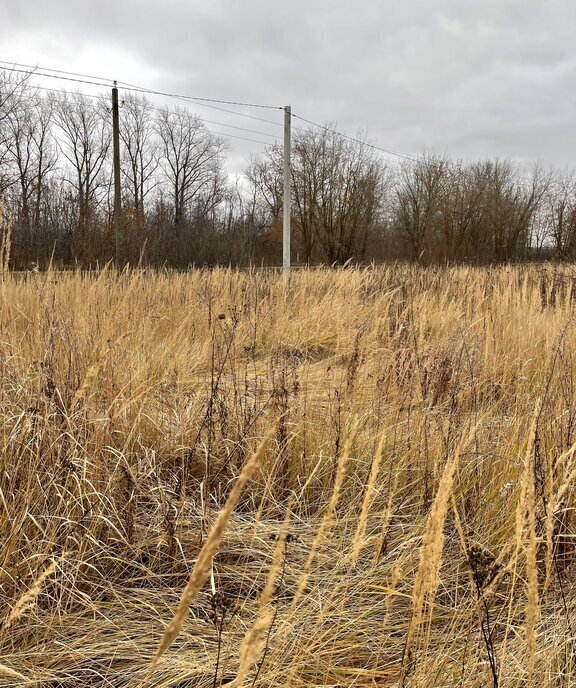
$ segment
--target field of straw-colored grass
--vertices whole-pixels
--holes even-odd
[[[364,270],[298,271],[287,285],[278,273],[219,270],[181,274],[136,272],[87,274],[57,273],[0,276],[0,686],[131,688],[373,686],[554,687],[576,685],[576,498],[576,273],[570,267],[422,268],[397,266]]]

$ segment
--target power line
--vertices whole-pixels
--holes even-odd
[[[212,109],[258,121],[272,124],[278,126],[283,126],[275,121],[252,116],[226,109],[205,104],[206,103],[194,103],[195,105]],[[199,117],[201,120],[215,124],[259,134],[277,139],[277,135],[245,128],[239,127],[205,119]],[[190,104],[190,101],[177,98],[188,105]],[[161,110],[161,108],[155,107],[156,110]]]
[[[279,138],[275,135],[264,131],[259,131],[255,129],[248,129],[245,127],[238,127],[233,124],[228,124],[225,122],[219,122],[209,119],[205,119],[196,114],[192,116],[207,124],[214,124],[220,127],[226,127],[240,131],[244,131],[250,134],[256,134],[259,136],[268,136],[276,140]],[[228,134],[221,132],[213,132],[222,136],[226,136],[245,141],[251,141],[254,143],[260,143],[267,146],[271,143],[264,141],[259,141],[242,136],[238,136],[234,134]],[[62,89],[48,88],[44,86],[35,87],[43,91],[49,91],[67,94],[74,93]],[[88,93],[84,93],[80,92],[80,95],[92,98],[100,98],[104,97]],[[162,112],[164,108],[158,107],[151,104],[150,109],[156,112]],[[174,110],[169,111],[174,113]]]
[[[94,94],[78,91],[71,91],[64,89],[59,89],[42,86],[38,84],[33,84],[32,88],[39,90],[48,92],[59,93],[67,95],[73,95],[77,94],[85,97],[99,99],[103,99],[106,97],[102,94]]]
[[[348,135],[324,125],[319,124],[293,113],[292,116],[308,124],[351,141],[384,153],[414,162],[418,162],[418,158],[415,157],[408,154],[399,153],[391,150],[385,149],[381,147]]]
[[[195,102],[197,106],[213,109],[249,119],[266,123],[276,126],[282,127],[283,125],[275,121],[220,107],[215,105],[211,105],[203,99],[196,99],[190,96],[183,96],[147,90],[128,84],[129,88],[122,87],[122,90],[131,90],[135,92],[146,94],[161,95],[181,100],[184,102]],[[57,71],[55,70],[44,69],[40,73],[37,68],[26,70],[11,68],[10,71],[43,77],[66,80],[77,83],[82,83],[99,86],[103,88],[110,88],[114,80],[109,80],[110,84],[101,83],[106,78],[94,77],[72,72],[67,72],[63,70],[56,70],[62,73],[81,77],[86,76],[86,79],[58,76],[54,74],[46,74],[45,71]],[[249,107],[261,107],[245,103],[237,103],[238,105]],[[214,100],[209,102],[236,103],[235,101],[218,101]],[[0,64],[21,64],[19,63],[11,63],[0,60]],[[261,106],[275,109],[275,106]],[[83,94],[88,96],[95,97],[91,94]],[[122,84],[127,82],[116,82]]]
[[[259,131],[228,124],[221,122],[209,120],[208,119],[198,118],[207,123],[228,127],[233,129],[270,137],[276,140],[278,136],[264,132]]]
[[[99,86],[104,88],[108,88],[111,86],[106,83],[96,82],[96,81],[52,74],[43,73],[36,70],[27,70],[14,68],[10,68],[10,71],[17,73],[25,74],[30,76],[33,75],[41,77],[52,78],[71,82],[80,83]]]
[[[279,136],[270,133],[233,125],[223,122],[206,119],[196,115],[192,115],[204,123],[230,128],[241,131],[269,137],[277,140]],[[43,91],[59,93],[66,95],[73,95],[76,93],[85,97],[102,99],[106,96],[86,93],[78,91],[74,92],[63,89],[55,89],[38,85],[34,85],[33,87]],[[160,112],[163,108],[150,105],[150,109]],[[249,141],[254,139],[252,139],[236,136],[234,137]],[[225,136],[235,136],[231,134],[221,134]],[[261,143],[270,144],[260,141],[255,141],[253,142]]]
[[[58,74],[64,74],[94,80],[114,82],[104,77],[98,77],[93,75],[89,75],[63,70],[41,67],[38,65],[32,65],[15,62],[0,60],[0,64],[13,65],[16,67],[23,67],[33,71],[40,69],[45,72],[54,72]]]
[[[204,123],[227,127],[263,136],[269,136],[276,140],[278,137],[268,133],[228,124],[223,122],[219,122],[205,119],[197,115],[191,115],[195,118]],[[271,145],[271,142],[254,139],[230,133],[216,131],[209,129],[210,132],[216,135],[260,144],[266,146]],[[89,94],[82,92],[73,92],[62,89],[54,89],[35,85],[34,88],[44,91],[60,93],[67,95],[72,95],[76,94],[84,97],[99,98],[103,98],[104,96],[93,94]],[[160,113],[164,108],[150,106],[151,109]],[[89,103],[88,107],[98,108],[98,105]],[[169,112],[175,112],[173,110]]]
[[[239,116],[246,117],[278,126],[282,126],[280,123],[218,107],[218,105],[230,105],[244,107],[270,109],[284,109],[280,106],[276,106],[220,99],[204,98],[155,90],[123,82],[117,81],[116,83],[123,84],[122,89],[131,92],[173,98],[189,103],[191,102]],[[98,77],[62,70],[47,68],[0,60],[0,64],[15,65],[9,69],[14,72],[98,86],[104,88],[109,88],[110,84],[102,82],[107,81],[115,84],[114,80],[103,77]],[[292,116],[312,126],[386,154],[414,162],[419,160],[414,156],[394,151],[366,142],[324,125],[319,124],[294,113]],[[210,122],[216,124],[275,138],[274,135],[215,122]],[[27,70],[15,68],[16,66],[27,67]],[[252,140],[254,142],[261,143],[265,142]],[[235,136],[240,139],[245,137]],[[46,72],[55,72],[52,74]]]
[[[60,79],[73,82],[82,83],[104,87],[109,87],[110,84],[101,82],[105,81],[109,82],[126,83],[104,77],[93,77],[63,70],[53,70],[48,68],[34,67],[27,69],[18,69],[14,67],[10,68],[10,71],[49,78]],[[195,101],[246,107],[268,109],[283,109],[282,106],[277,106],[229,100],[198,97],[184,94],[175,94],[133,85],[126,84],[123,88],[124,90]],[[1,64],[19,64],[5,61],[0,61]],[[50,74],[49,71],[58,72],[58,74]],[[87,78],[78,78],[83,75]],[[72,76],[61,76],[67,74]]]
[[[229,105],[252,108],[273,109],[283,109],[283,107],[270,105],[220,99],[205,98],[159,91],[121,81],[65,70],[43,67],[10,61],[0,60],[0,65],[10,65],[9,69],[14,72],[48,78],[59,79],[71,82],[87,84],[107,88],[114,83],[122,84],[122,90],[137,93],[155,95],[177,99],[187,103],[192,102],[199,106],[222,111],[233,115],[255,120],[282,127],[281,123],[228,109],[218,105]],[[293,113],[292,116],[310,125],[391,156],[417,163],[418,158],[412,155],[393,151],[348,135],[335,129],[317,123]],[[272,134],[266,133],[208,120],[202,120],[207,122],[273,138],[278,138]],[[91,94],[82,94],[91,97],[98,97]],[[27,69],[16,69],[22,67]],[[45,88],[47,90],[58,90]]]
[[[196,102],[196,106],[204,107],[224,112],[249,119],[266,123],[274,125],[274,126],[283,127],[283,124],[267,119],[235,111],[201,102]],[[189,103],[190,101],[174,96],[178,99],[184,102]]]
[[[80,91],[71,91],[63,89],[59,89],[42,86],[34,83],[33,88],[44,91],[72,95],[76,93],[86,97],[100,99],[107,97],[102,94],[93,94]],[[201,107],[206,107],[227,113],[236,115],[254,120],[272,124],[278,126],[283,126],[274,121],[252,116],[226,109],[207,105],[203,103],[196,103]],[[277,135],[245,128],[239,127],[221,122],[206,120],[202,120],[215,124],[259,134],[277,139]],[[152,106],[152,109],[159,110],[162,108]]]
[[[180,99],[196,102],[203,102],[246,107],[277,110],[282,110],[283,106],[276,106],[250,103],[217,99],[195,97],[187,95],[169,93],[141,87],[131,86],[124,86],[123,90]]]
[[[211,130],[211,133],[225,137],[229,137],[245,141],[261,144],[267,146],[271,145],[270,142],[261,141],[254,139],[240,136],[228,133],[219,132]]]
[[[320,129],[325,130],[352,141],[369,147],[376,150],[405,159],[413,161],[418,161],[415,157],[391,151],[347,135],[334,129],[319,124],[293,113],[294,117]],[[203,122],[216,125],[256,134],[262,136],[266,136],[276,140],[280,137],[269,133],[210,120],[197,116]],[[63,89],[54,89],[38,85],[34,85],[35,88],[47,91],[73,95],[73,92],[67,91]],[[222,135],[262,144],[269,145],[268,143],[234,135],[219,133]],[[247,117],[249,116],[222,108],[214,108],[222,111]],[[95,98],[101,98],[104,96],[80,92],[83,96]],[[254,117],[253,119],[282,126],[281,124],[272,121]],[[189,101],[178,96],[174,97],[189,104]],[[152,106],[153,110],[160,111],[162,108]]]

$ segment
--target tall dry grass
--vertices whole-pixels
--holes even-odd
[[[268,686],[522,686],[536,682],[544,688],[573,685],[575,673],[574,501],[576,429],[576,274],[571,267],[427,268],[392,266],[365,270],[312,270],[295,273],[288,285],[278,273],[219,270],[183,274],[143,272],[3,274],[0,284],[0,686],[101,687]],[[266,454],[250,459],[270,430]]]

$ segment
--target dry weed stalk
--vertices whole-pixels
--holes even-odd
[[[240,662],[237,676],[231,685],[235,688],[239,688],[243,685],[251,670],[261,657],[269,635],[274,616],[271,606],[276,584],[285,554],[285,548],[292,505],[291,499],[287,507],[284,521],[274,551],[272,564],[269,570],[266,582],[259,599],[257,616],[253,625],[246,633],[239,650]]]
[[[393,514],[394,506],[394,499],[400,475],[398,470],[395,475],[388,494],[386,505],[382,513],[379,533],[375,543],[372,559],[372,568],[377,565],[384,551]]]
[[[356,426],[354,426],[348,435],[343,448],[339,456],[334,484],[330,500],[313,541],[299,580],[296,591],[291,604],[290,613],[295,610],[305,591],[308,581],[312,565],[321,546],[332,524],[334,514],[340,495],[346,473],[346,469],[349,458],[349,452],[352,442]]]
[[[229,520],[245,486],[255,472],[265,452],[272,433],[269,431],[257,449],[245,463],[229,495],[223,508],[218,515],[198,556],[197,560],[173,618],[169,623],[163,634],[159,647],[152,661],[151,670],[155,668],[159,660],[179,634],[188,616],[190,607],[205,582],[209,578],[211,565]]]
[[[19,672],[8,667],[0,663],[0,676],[5,676],[6,678],[13,679],[24,682],[27,684],[31,683],[28,678]]]
[[[439,483],[438,489],[431,508],[423,538],[418,569],[415,578],[412,596],[413,604],[411,617],[406,636],[402,667],[401,680],[402,686],[412,667],[413,655],[413,646],[423,621],[425,604],[428,604],[428,616],[431,617],[436,593],[439,582],[439,573],[441,564],[444,541],[444,525],[452,490],[454,474],[458,465],[461,449],[470,441],[471,435],[464,441],[460,441],[449,456]]]
[[[24,592],[17,601],[9,615],[6,619],[2,626],[2,632],[4,633],[25,614],[25,612],[33,606],[38,596],[41,592],[45,581],[53,574],[57,567],[57,562],[53,559],[50,563],[34,581],[28,590]]]
[[[535,679],[535,668],[537,644],[536,626],[538,622],[540,611],[539,605],[537,552],[538,546],[538,539],[536,533],[535,452],[535,444],[538,424],[541,408],[541,401],[538,400],[530,433],[529,440],[524,462],[525,464],[523,484],[523,492],[525,493],[526,525],[528,532],[528,541],[525,547],[527,574],[527,599],[525,617],[525,631],[528,654],[528,674],[531,684]]]
[[[385,438],[383,433],[378,442],[376,452],[372,462],[369,476],[364,495],[360,514],[349,557],[350,565],[355,567],[364,542],[369,512],[375,497],[376,489],[376,483],[381,465]]]

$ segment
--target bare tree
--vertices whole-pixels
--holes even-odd
[[[30,74],[18,75],[13,70],[2,69],[0,72],[0,126],[5,119],[9,117],[14,110],[19,104],[22,98],[26,93],[26,87],[29,81]]]
[[[26,87],[29,79],[29,75],[18,76],[15,72],[6,69],[0,70],[0,194],[5,192],[15,180],[14,176],[10,174],[10,170],[5,166],[6,158],[9,157],[8,146],[8,142],[10,138],[10,130],[9,121],[14,112],[26,95]]]
[[[553,244],[556,257],[562,260],[573,260],[576,256],[576,182],[573,174],[564,174],[557,176],[551,184],[545,198],[543,223]]]
[[[383,197],[389,182],[388,169],[362,140],[349,141],[336,134],[329,126],[319,130],[295,131],[292,149],[292,221],[303,249],[306,261],[312,261],[318,255],[330,262],[343,262],[354,256],[363,257],[368,237],[380,217]],[[252,160],[246,172],[250,185],[250,191],[268,211],[271,224],[277,224],[282,212],[283,158],[280,146],[269,146],[261,157]]]
[[[158,183],[156,176],[159,165],[159,147],[153,113],[153,108],[147,97],[137,94],[129,93],[123,101],[120,111],[120,136],[123,147],[123,162],[122,169],[125,179],[125,189],[134,209],[138,224],[143,224],[146,198]]]
[[[363,259],[368,237],[379,220],[383,197],[387,189],[389,180],[387,167],[361,139],[354,141],[347,140],[328,130],[324,130],[321,134],[314,135],[315,141],[310,147],[319,149],[319,167],[314,176],[316,184],[313,212],[315,216],[316,230],[325,255],[330,262],[344,262],[355,255]]]
[[[82,94],[76,93],[71,95],[67,94],[54,99],[54,109],[57,123],[62,133],[60,150],[70,166],[70,175],[65,177],[74,190],[77,201],[78,211],[77,231],[81,241],[85,237],[99,201],[99,193],[106,185],[107,179],[104,173],[111,142],[111,130],[107,108],[103,102],[95,103]]]
[[[245,204],[248,209],[248,215],[254,231],[261,235],[266,233],[280,236],[282,219],[283,203],[283,155],[282,148],[276,144],[267,147],[260,156],[252,156],[246,169],[244,175],[248,183],[244,196],[246,200]]]
[[[434,247],[430,247],[430,251],[438,258],[449,261],[473,258],[478,259],[491,255],[491,247],[483,230],[484,216],[484,195],[486,191],[486,183],[482,176],[478,174],[475,166],[456,161],[445,163],[445,175],[440,191],[434,233]]]
[[[308,163],[303,169],[296,168],[296,195],[300,188],[307,190],[310,201],[307,208],[299,207],[301,220],[307,215],[327,259],[332,263],[337,262],[342,263],[355,255],[363,259],[368,237],[378,220],[384,194],[388,184],[388,171],[385,165],[362,140],[352,141],[343,138],[327,128],[318,133],[310,131],[296,139],[295,153]]]
[[[537,210],[550,184],[550,177],[536,166],[527,180],[522,180],[519,169],[507,160],[496,160],[483,162],[478,168],[486,181],[485,208],[485,215],[487,222],[487,229],[492,237],[494,257],[497,261],[508,260],[521,256],[529,244],[531,225]]]
[[[441,215],[441,200],[444,186],[447,181],[448,162],[441,158],[433,156],[425,156],[416,162],[407,163],[401,168],[400,175],[396,188],[394,206],[394,218],[395,228],[408,244],[412,259],[419,260],[423,254],[430,246]]]
[[[180,227],[188,215],[200,215],[213,208],[221,191],[221,183],[224,178],[224,154],[227,148],[225,140],[209,132],[201,120],[184,109],[173,111],[162,109],[156,119],[157,131],[160,139],[161,163],[166,178],[172,190],[174,221],[175,227]]]
[[[37,229],[40,223],[41,202],[48,175],[54,170],[57,160],[56,144],[52,134],[53,116],[52,103],[40,96],[37,92],[32,91],[22,96],[6,118],[6,127],[8,134],[6,145],[7,154],[13,165],[19,190],[19,218],[21,227],[30,234],[33,228]]]

